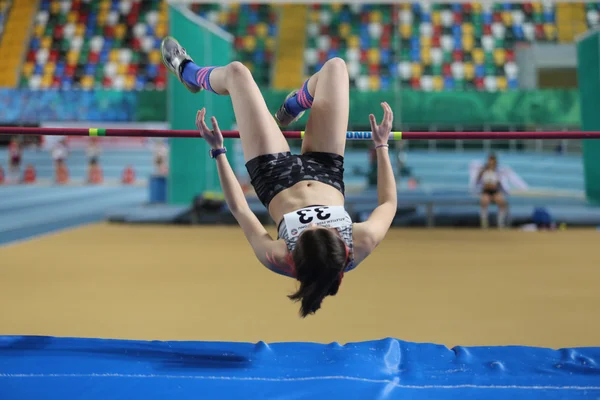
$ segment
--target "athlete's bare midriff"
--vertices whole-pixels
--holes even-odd
[[[274,221],[278,224],[283,218],[284,214],[312,205],[317,205],[344,206],[344,197],[339,190],[327,184],[321,182],[310,180],[306,181],[301,181],[277,194],[271,201],[269,205],[269,212]]]

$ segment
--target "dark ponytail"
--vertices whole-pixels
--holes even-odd
[[[299,238],[293,253],[292,257],[296,272],[296,278],[300,283],[299,289],[293,294],[288,296],[291,300],[301,302],[300,315],[304,317],[314,313],[319,309],[324,298],[328,295],[332,296],[337,294],[341,283],[346,262],[346,246],[342,239],[333,231],[329,229],[313,229],[303,232]]]

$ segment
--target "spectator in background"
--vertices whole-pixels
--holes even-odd
[[[480,170],[476,181],[481,185],[480,202],[480,220],[482,229],[489,227],[488,210],[490,203],[495,203],[498,207],[498,228],[505,228],[507,213],[508,203],[503,193],[503,189],[501,181],[501,176],[498,168],[497,157],[492,153],[488,158],[486,163]]]
[[[100,162],[99,158],[102,153],[102,150],[98,141],[98,138],[89,138],[88,145],[86,149],[86,153],[88,158],[88,177],[90,177],[93,170],[100,168],[99,162]],[[91,178],[88,178],[88,181],[91,181]]]
[[[66,138],[64,138],[57,142],[56,142],[52,148],[51,152],[54,163],[55,171],[55,181],[59,183],[65,183],[61,177],[63,176],[66,169],[66,160],[69,154],[67,144]]]
[[[9,161],[8,179],[7,179],[9,183],[18,183],[20,180],[20,170],[22,158],[22,147],[20,142],[17,137],[12,137],[8,147]]]
[[[155,170],[155,175],[161,175],[163,176],[168,175],[168,165],[169,149],[167,145],[165,140],[156,140],[154,147],[154,158],[153,158]]]

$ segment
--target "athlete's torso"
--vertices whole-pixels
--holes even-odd
[[[481,177],[481,182],[484,189],[490,189],[494,190],[498,188],[500,181],[500,177],[498,171],[494,169],[486,169],[483,173]]]
[[[270,215],[277,225],[281,222],[285,214],[292,212],[311,205],[320,204],[332,206],[344,206],[344,197],[340,191],[330,185],[316,181],[301,181],[277,194],[271,201],[269,205],[269,211]]]

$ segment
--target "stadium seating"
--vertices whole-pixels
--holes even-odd
[[[161,38],[167,33],[167,12],[166,3],[161,1],[117,0],[41,0],[40,7],[34,23],[33,32],[22,71],[21,86],[33,88],[63,88],[78,87],[89,89],[98,87],[130,90],[148,88],[164,88],[166,80],[166,71],[161,62],[159,47]]]
[[[556,33],[554,5],[550,3],[498,3],[494,4],[468,3],[436,4],[415,2],[396,5],[312,5],[308,27],[308,41],[305,56],[307,75],[319,69],[326,58],[338,55],[348,60],[351,79],[360,90],[384,90],[393,87],[397,77],[402,86],[419,90],[434,91],[461,89],[473,89],[493,91],[518,88],[517,66],[514,61],[516,45],[521,42],[542,41],[556,41]]]
[[[192,10],[203,17],[218,25],[235,36],[234,48],[236,52],[236,59],[244,63],[252,72],[256,81],[260,85],[269,85],[271,73],[271,65],[274,60],[277,26],[277,13],[274,7],[268,4],[233,4],[229,5],[203,4],[192,6]]]

